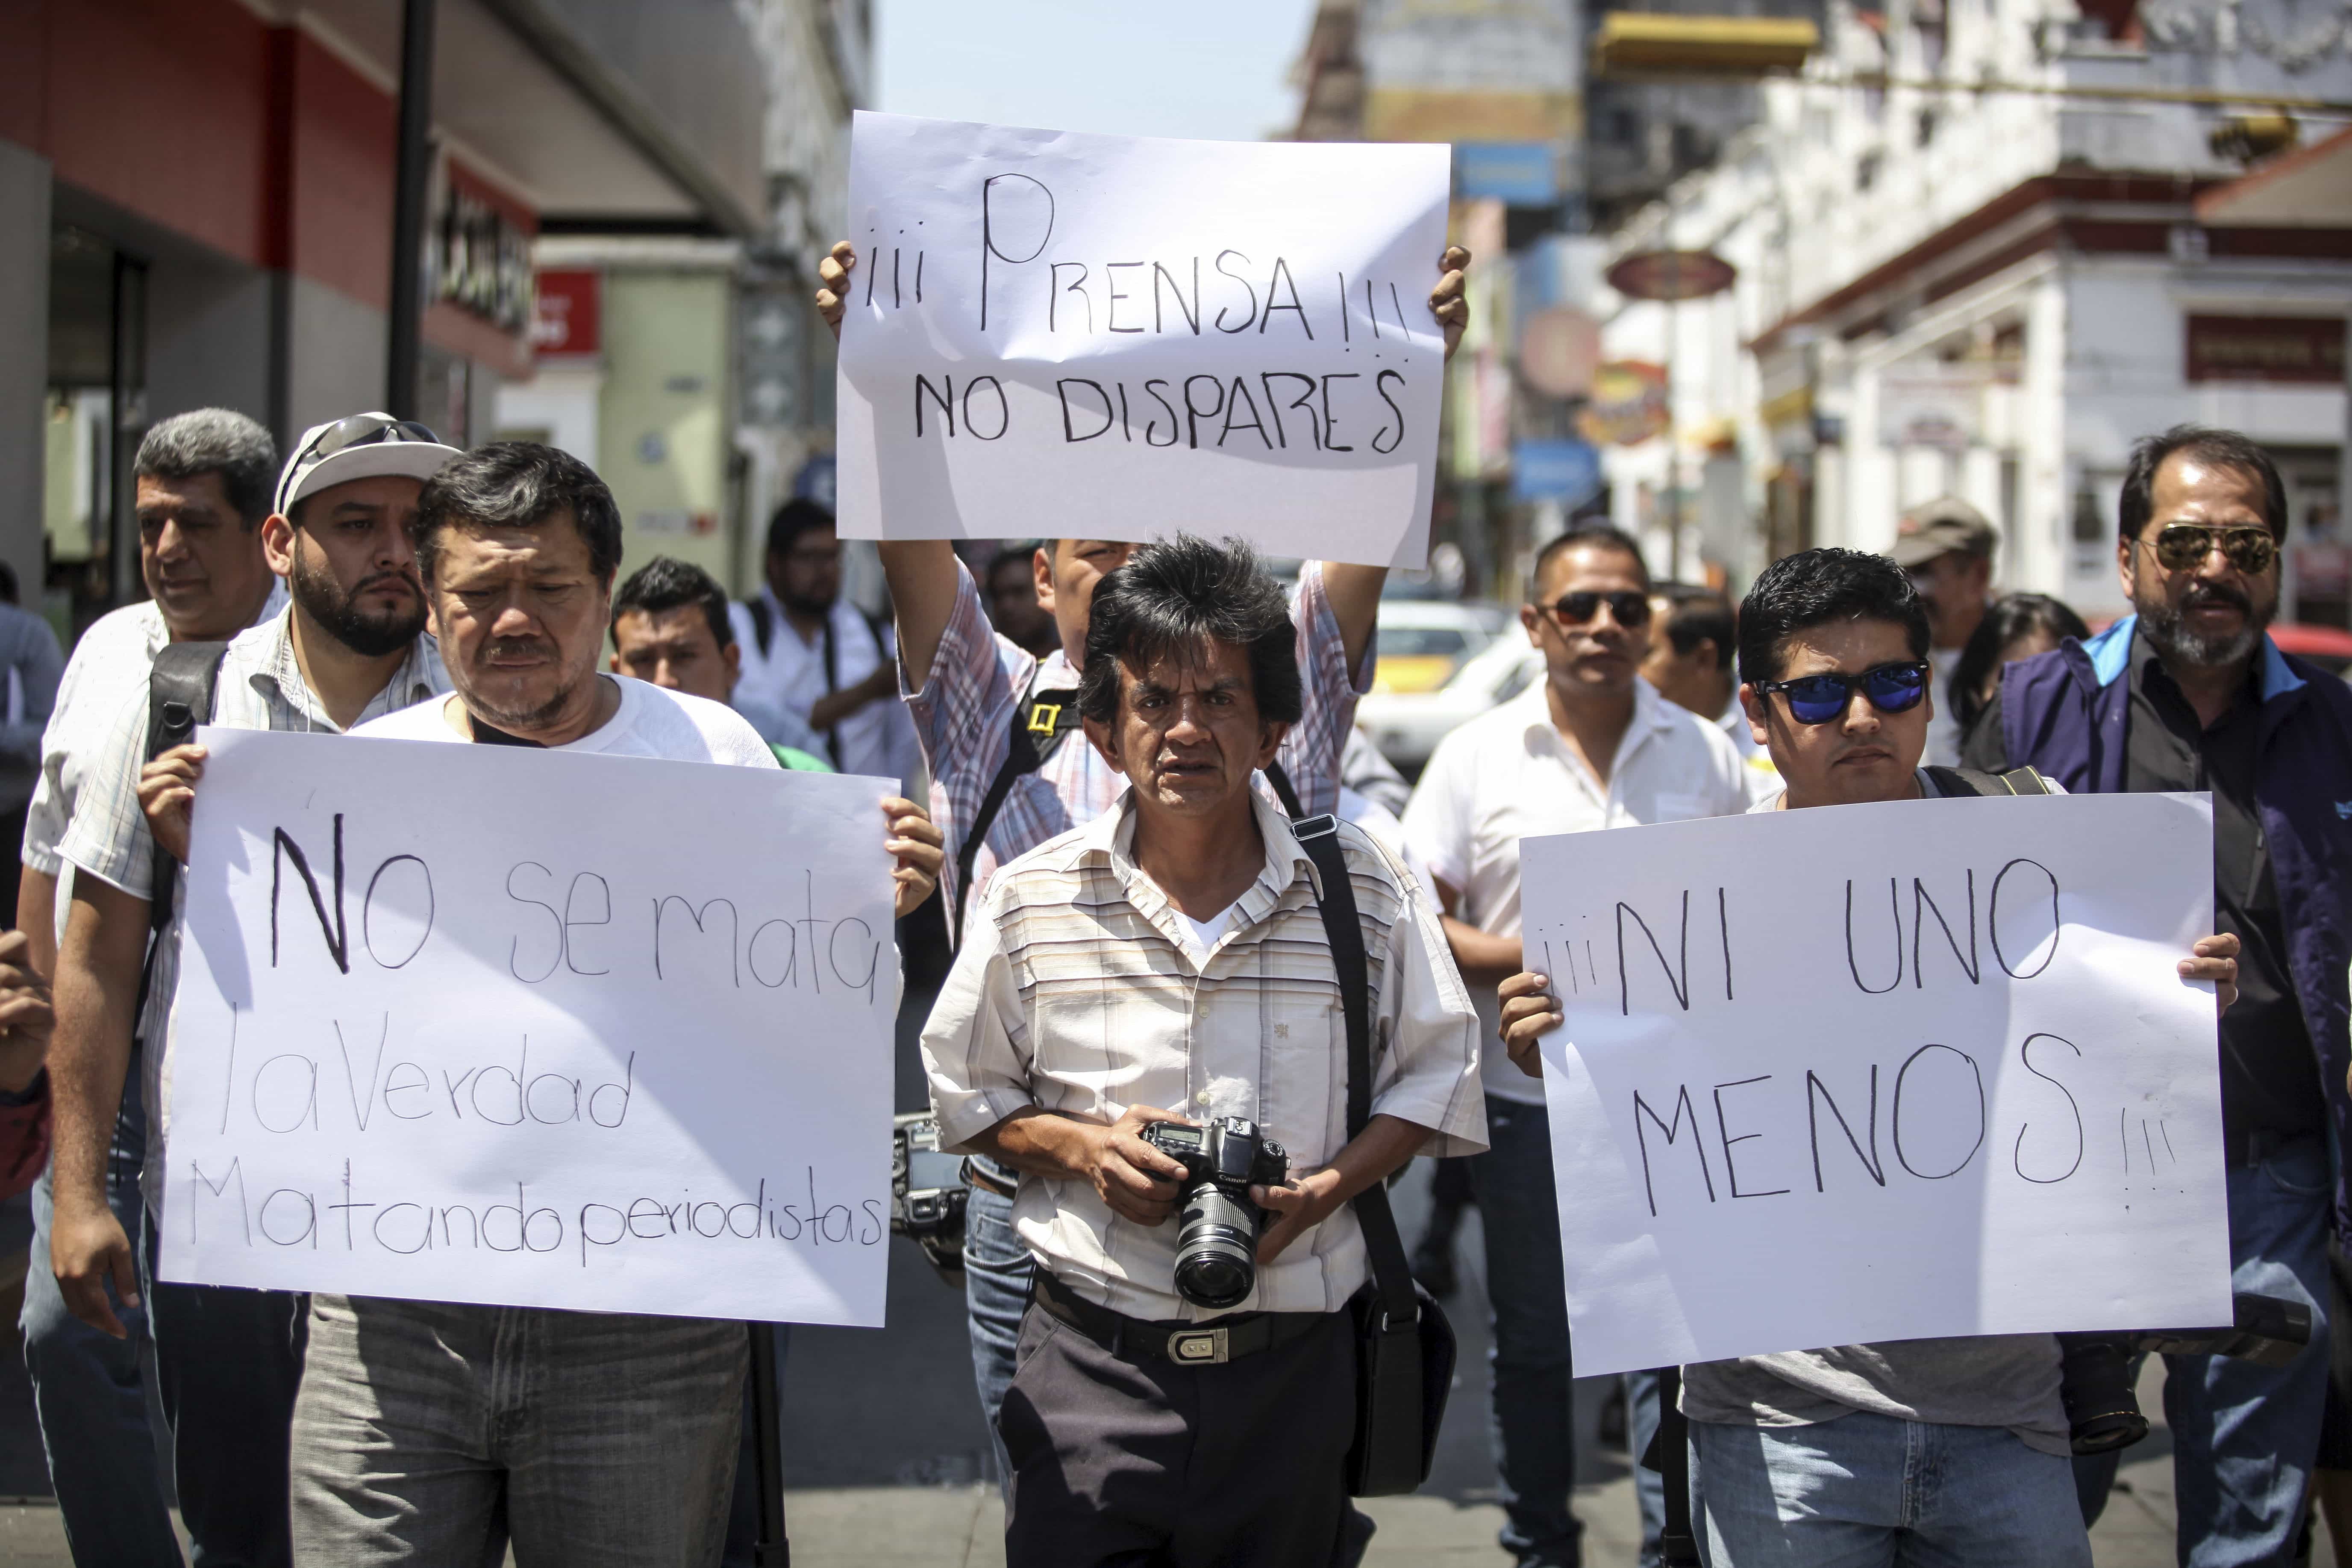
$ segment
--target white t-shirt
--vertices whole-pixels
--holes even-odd
[[[1552,723],[1544,683],[1446,735],[1433,752],[1402,817],[1408,846],[1431,876],[1462,892],[1456,917],[1485,932],[1515,937],[1520,932],[1520,838],[1742,813],[1751,805],[1746,769],[1730,738],[1718,726],[1660,697],[1648,683],[1636,679],[1633,716],[1619,746],[1606,787],[1567,745]],[[1487,1095],[1518,1103],[1541,1103],[1543,1084],[1513,1066],[1501,1047],[1498,1000],[1491,984],[1469,987],[1481,1019],[1482,1076]]]
[[[1229,905],[1205,921],[1196,921],[1178,909],[1174,910],[1192,938],[1192,956],[1197,963],[1205,963],[1208,954],[1232,925],[1233,906]]]
[[[836,599],[828,618],[834,655],[832,679],[828,683],[824,636],[804,642],[771,591],[761,590],[769,613],[771,635],[765,653],[759,648],[756,626],[748,605],[732,605],[730,616],[741,653],[741,669],[732,701],[764,736],[826,757],[840,772],[904,780],[914,776],[920,761],[911,720],[895,694],[885,694],[839,721],[828,736],[806,728],[814,705],[833,692],[856,686],[896,653],[894,634],[887,622],[877,628],[846,598]]]
[[[632,678],[605,675],[619,689],[621,703],[612,718],[596,730],[571,742],[545,749],[556,752],[590,752],[776,769],[781,766],[772,750],[749,722],[726,705],[662,688]],[[463,742],[470,738],[451,722],[453,713],[463,719],[458,697],[421,703],[359,726],[350,733],[359,737]]]

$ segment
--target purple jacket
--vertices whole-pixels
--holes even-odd
[[[2261,707],[2255,795],[2280,900],[2288,964],[2319,1064],[2338,1148],[2352,1152],[2352,1096],[2346,1088],[2352,1050],[2347,1033],[2347,965],[2352,965],[2352,686],[2282,652],[2265,637],[2258,673]],[[2005,667],[2000,696],[2003,740],[2011,765],[2032,765],[2073,793],[2123,793],[2126,780],[2126,728],[2130,703],[2126,668],[2136,617],[2126,617],[2086,643],[2069,638],[2058,649]],[[2352,1194],[2339,1176],[2336,1219],[2340,1234],[2352,1242]]]

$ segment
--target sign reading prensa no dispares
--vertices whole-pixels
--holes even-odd
[[[1449,157],[1445,147],[1200,142],[1059,133],[859,113],[852,138],[851,238],[860,256],[843,325],[840,367],[840,513],[845,535],[877,538],[1015,537],[1045,532],[1139,540],[1175,529],[1246,535],[1270,553],[1416,565],[1424,554],[1444,369],[1443,336],[1426,304],[1444,241]]]

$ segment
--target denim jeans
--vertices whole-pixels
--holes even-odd
[[[2326,1390],[2329,1338],[2326,1234],[2333,1200],[2333,1164],[2326,1141],[2314,1137],[2290,1144],[2257,1164],[2232,1168],[2226,1174],[2234,1291],[2283,1297],[2307,1304],[2313,1315],[2312,1342],[2288,1367],[2273,1368],[2223,1357],[2168,1357],[2165,1407],[2174,1443],[2179,1561],[2188,1568],[2228,1568],[2289,1562],[2315,1458]]]
[[[1864,1411],[1827,1422],[1783,1428],[1692,1421],[1692,1510],[1703,1559],[1710,1568],[2091,1568],[2092,1555],[2067,1458],[2035,1451],[2005,1428],[1918,1423]]]
[[[1507,1522],[1499,1542],[1526,1568],[1570,1568],[1580,1562],[1580,1526],[1570,1510],[1574,1475],[1572,1373],[1560,1240],[1547,1111],[1543,1105],[1488,1100],[1488,1151],[1469,1158],[1475,1197],[1483,1227],[1492,1333],[1493,1426]]]
[[[1033,1261],[1012,1226],[1013,1200],[974,1184],[966,1202],[964,1259],[969,1328],[976,1387],[991,1442],[996,1478],[1007,1507],[1011,1506],[1011,1470],[999,1425],[999,1414],[1015,1369],[1015,1352],[1028,1303]],[[989,1162],[989,1169],[1008,1184],[1017,1180],[1017,1173]]]
[[[405,1563],[445,1568],[497,1568],[510,1540],[520,1568],[715,1568],[723,1549],[750,1351],[741,1322],[318,1295],[311,1299],[310,1352],[295,1419],[292,1482],[294,1541],[302,1568],[365,1568]]]
[[[287,1483],[291,1422],[303,1365],[306,1297],[295,1293],[158,1281],[154,1277],[157,1239],[154,1218],[144,1215],[139,1267],[155,1346],[158,1392],[171,1438],[173,1473],[184,1523],[191,1539],[193,1568],[284,1568],[291,1563]]]
[[[1642,1529],[1638,1568],[1661,1568],[1663,1531],[1664,1523],[1664,1479],[1661,1471],[1643,1468],[1641,1462],[1657,1431],[1661,1418],[1661,1386],[1658,1370],[1647,1370],[1622,1373],[1627,1416],[1628,1443]]]
[[[49,1237],[53,1217],[52,1177],[45,1169],[32,1194],[33,1231],[20,1323],[37,1422],[69,1551],[79,1563],[139,1568],[178,1568],[184,1560],[170,1519],[147,1394],[153,1355],[146,1310],[126,1305],[107,1287],[110,1304],[129,1333],[121,1341],[81,1322],[68,1309],[51,1270]],[[144,1154],[143,1075],[134,1057],[128,1072],[106,1170],[107,1201],[134,1247],[142,1235],[143,1210],[137,1183]]]

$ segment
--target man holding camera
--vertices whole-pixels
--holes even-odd
[[[1357,1376],[1349,1301],[1369,1279],[1365,1242],[1347,1202],[1418,1153],[1473,1153],[1485,1146],[1474,1012],[1419,887],[1358,830],[1317,818],[1308,829],[1337,833],[1363,932],[1376,1058],[1370,1122],[1347,1140],[1344,1012],[1312,862],[1288,820],[1251,789],[1301,709],[1296,635],[1280,591],[1244,546],[1182,538],[1140,549],[1095,587],[1079,699],[1089,742],[1129,785],[1110,811],[1013,860],[992,877],[922,1041],[943,1145],[992,1156],[1022,1173],[1013,1225],[1038,1267],[1000,1425],[1013,1479],[1006,1558],[1014,1568],[1137,1562],[1286,1565],[1333,1561],[1342,1538]]]
[[[1957,1568],[2091,1568],[2091,1552],[2071,1473],[2058,1338],[2044,1333],[1951,1337],[1797,1350],[1694,1364],[1682,1368],[1681,1407],[1689,1427],[1691,1519],[1712,1568],[1772,1564],[1939,1563]],[[1738,614],[1739,701],[1788,787],[1751,809],[1759,812],[1990,793],[2038,793],[2031,777],[2007,781],[1920,766],[1934,708],[1929,625],[1916,586],[1886,557],[1832,547],[1784,556],[1759,576]],[[1540,1074],[1537,1040],[1563,1021],[1547,975],[1520,973],[1500,985],[1504,1043],[1523,1072]],[[2202,937],[2176,968],[2182,982],[2211,982],[2224,1008],[2235,994],[2237,938]]]

